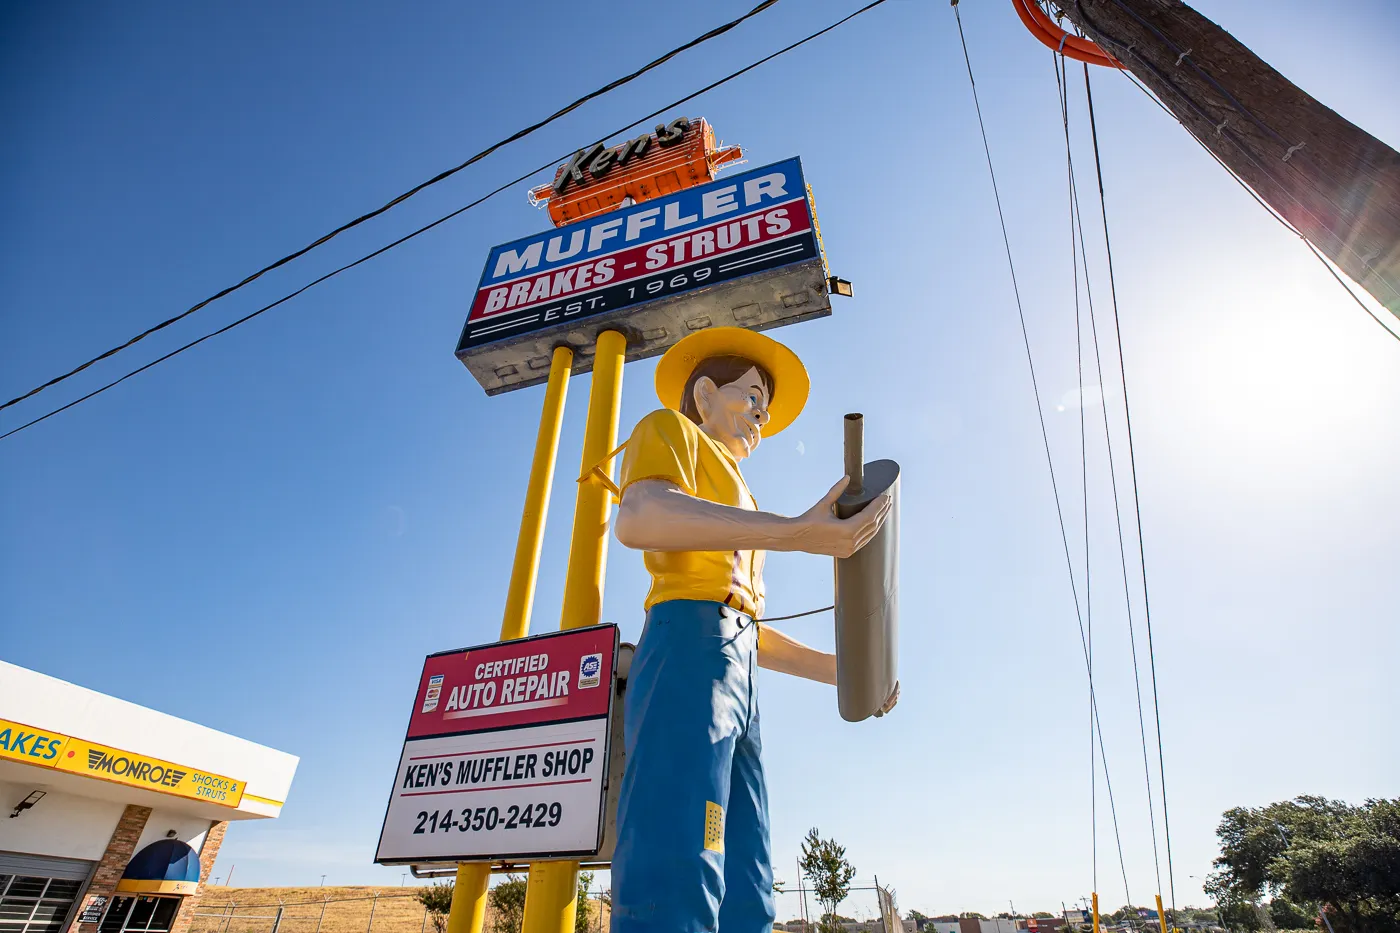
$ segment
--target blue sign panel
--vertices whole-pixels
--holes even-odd
[[[456,351],[460,357],[479,347],[760,272],[820,256],[800,161],[793,158],[504,244],[491,250]]]

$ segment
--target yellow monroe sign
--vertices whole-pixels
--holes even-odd
[[[0,758],[81,775],[176,796],[205,801],[228,807],[238,807],[244,792],[243,781],[19,723],[0,719]]]

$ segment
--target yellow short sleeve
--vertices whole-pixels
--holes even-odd
[[[663,409],[648,414],[637,424],[628,442],[620,473],[619,489],[625,490],[632,483],[643,480],[654,479],[671,481],[690,495],[696,495],[697,429],[686,417],[675,411]]]

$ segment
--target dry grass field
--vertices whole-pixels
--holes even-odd
[[[280,905],[282,917],[276,933],[433,933],[433,922],[415,896],[418,887],[375,886],[367,887],[354,886],[233,888],[213,885],[206,887],[190,933],[272,933]],[[600,913],[603,930],[607,925],[606,909],[592,901],[588,933],[599,931]],[[494,930],[493,918],[488,911],[486,931]]]

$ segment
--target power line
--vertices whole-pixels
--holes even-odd
[[[225,288],[176,315],[153,326],[67,372],[55,377],[0,405],[0,410],[10,407],[81,372],[99,361],[106,359],[256,280],[268,272],[276,269],[302,256],[346,231],[380,215],[424,190],[443,181],[512,142],[517,141],[561,118],[584,104],[632,81],[686,51],[727,32],[774,5],[779,0],[763,0],[748,12],[733,20],[716,27],[659,57],[631,73],[617,79],[581,97],[545,118],[520,130],[482,150],[456,166],[443,171],[429,179],[416,185],[377,208],[335,228],[307,245],[254,272],[235,284]]]
[[[208,333],[66,404],[48,412],[0,435],[2,440],[105,392],[128,379],[205,341],[228,331],[294,298],[313,287],[403,244],[478,205],[496,195],[567,158],[570,153],[566,153],[502,185],[473,201],[351,262],[341,266],[286,295],[222,327]],[[743,75],[768,62],[834,30],[854,18],[886,2],[886,0],[873,1],[827,26],[644,116],[602,137],[599,142],[620,134]]]
[[[1099,756],[1102,761],[1116,836],[1119,840],[1116,810],[1098,710],[1082,610],[1080,605],[1061,502],[1035,368],[1004,215],[983,117],[958,6],[955,0],[953,6],[991,181],[1015,298],[1047,463],[1080,635],[1089,678],[1091,717],[1098,736]]]
[[[1144,593],[1144,600],[1159,767],[1159,781],[1162,795],[1164,828],[1171,906],[1173,913],[1177,909],[1174,885],[1174,875],[1165,774],[1162,732],[1153,635],[1148,598],[1141,514],[1130,416],[1127,417],[1128,439]],[[1154,94],[1127,70],[1121,73],[1150,100],[1176,121],[1227,174],[1239,184],[1241,188],[1283,226],[1301,239],[1311,252],[1343,289],[1388,335],[1400,342],[1400,335],[1385,324],[1351,289],[1322,254],[1298,228],[1269,204],[1207,145],[1198,135]],[[1095,129],[1094,143],[1096,164],[1099,175],[1101,207],[1104,211],[1105,237],[1108,246],[1108,234],[1100,163]],[[1199,110],[1181,89],[1167,82],[1187,104]],[[1121,328],[1118,334],[1118,348],[1121,373],[1123,354]],[[1124,374],[1125,415],[1128,409],[1126,383]],[[1116,327],[1118,323],[1115,293],[1114,313]],[[1090,119],[1093,127],[1092,101],[1090,96]],[[1112,283],[1111,249],[1110,245],[1110,279]]]
[[[1086,70],[1086,99],[1088,106],[1108,266],[1121,384],[1124,397],[1124,409],[1141,577],[1143,588],[1145,625],[1147,638],[1159,767],[1159,789],[1162,797],[1164,844],[1167,861],[1170,901],[1174,913],[1176,909],[1173,862],[1170,838],[1169,810],[1165,776],[1165,765],[1158,684],[1145,554],[1145,544],[1140,501],[1140,489],[1136,467],[1135,447],[1132,429],[1121,325],[1106,208],[1106,202],[1096,124],[1088,75]]]
[[[1156,890],[1161,891],[1160,864],[1150,766],[1148,755],[1144,713],[1131,593],[1126,562],[1126,550],[1111,433],[1109,426],[1106,394],[1102,390],[1104,381],[1096,321],[1090,296],[1090,317],[1098,379],[1101,387],[1100,398],[1104,429],[1125,599],[1125,607],[1133,663],[1134,681],[1149,812]],[[1106,216],[1096,130],[1088,67],[1084,64],[1084,73],[1087,104],[1095,155],[1095,168],[1098,176],[1110,289],[1116,332],[1121,348],[1121,331],[1118,326],[1116,287]],[[1126,375],[1120,353],[1120,377],[1123,383],[1125,418],[1129,413],[1126,386]],[[1084,250],[1082,213],[1079,208],[1076,188],[1076,210],[1080,218],[1079,228],[1081,249]],[[1133,499],[1135,509],[1139,508],[1137,490],[1134,486]],[[1145,582],[1145,560],[1143,560],[1143,574]],[[1146,589],[1144,581],[1144,598],[1146,602]]]
[[[1083,265],[1085,291],[1097,362],[1098,348],[1091,280],[1073,162],[1068,113],[1068,89],[1066,61],[1062,54],[1054,54],[1052,58],[1059,93],[1066,148],[1072,259],[1077,252]],[[1087,652],[1090,678],[1092,684],[1092,605],[1089,584],[1089,532],[1085,414],[1083,395],[1083,356],[1076,268],[1075,274],[1076,336],[1079,366],[1081,463],[1084,502],[1086,603]],[[1118,819],[1105,757],[1101,755],[1104,762],[1106,788],[1108,792],[1115,841],[1127,904],[1132,902]],[[1100,391],[1101,404],[1104,408],[1104,421],[1106,436],[1108,430],[1106,404]],[[1095,850],[1094,887],[1097,891],[1097,854]],[[1093,721],[1097,725],[1097,712],[1095,708]],[[1102,731],[1098,733],[1102,752]],[[1103,388],[1100,365],[1100,389]],[[1076,230],[1078,234],[1077,251],[1075,239]]]

